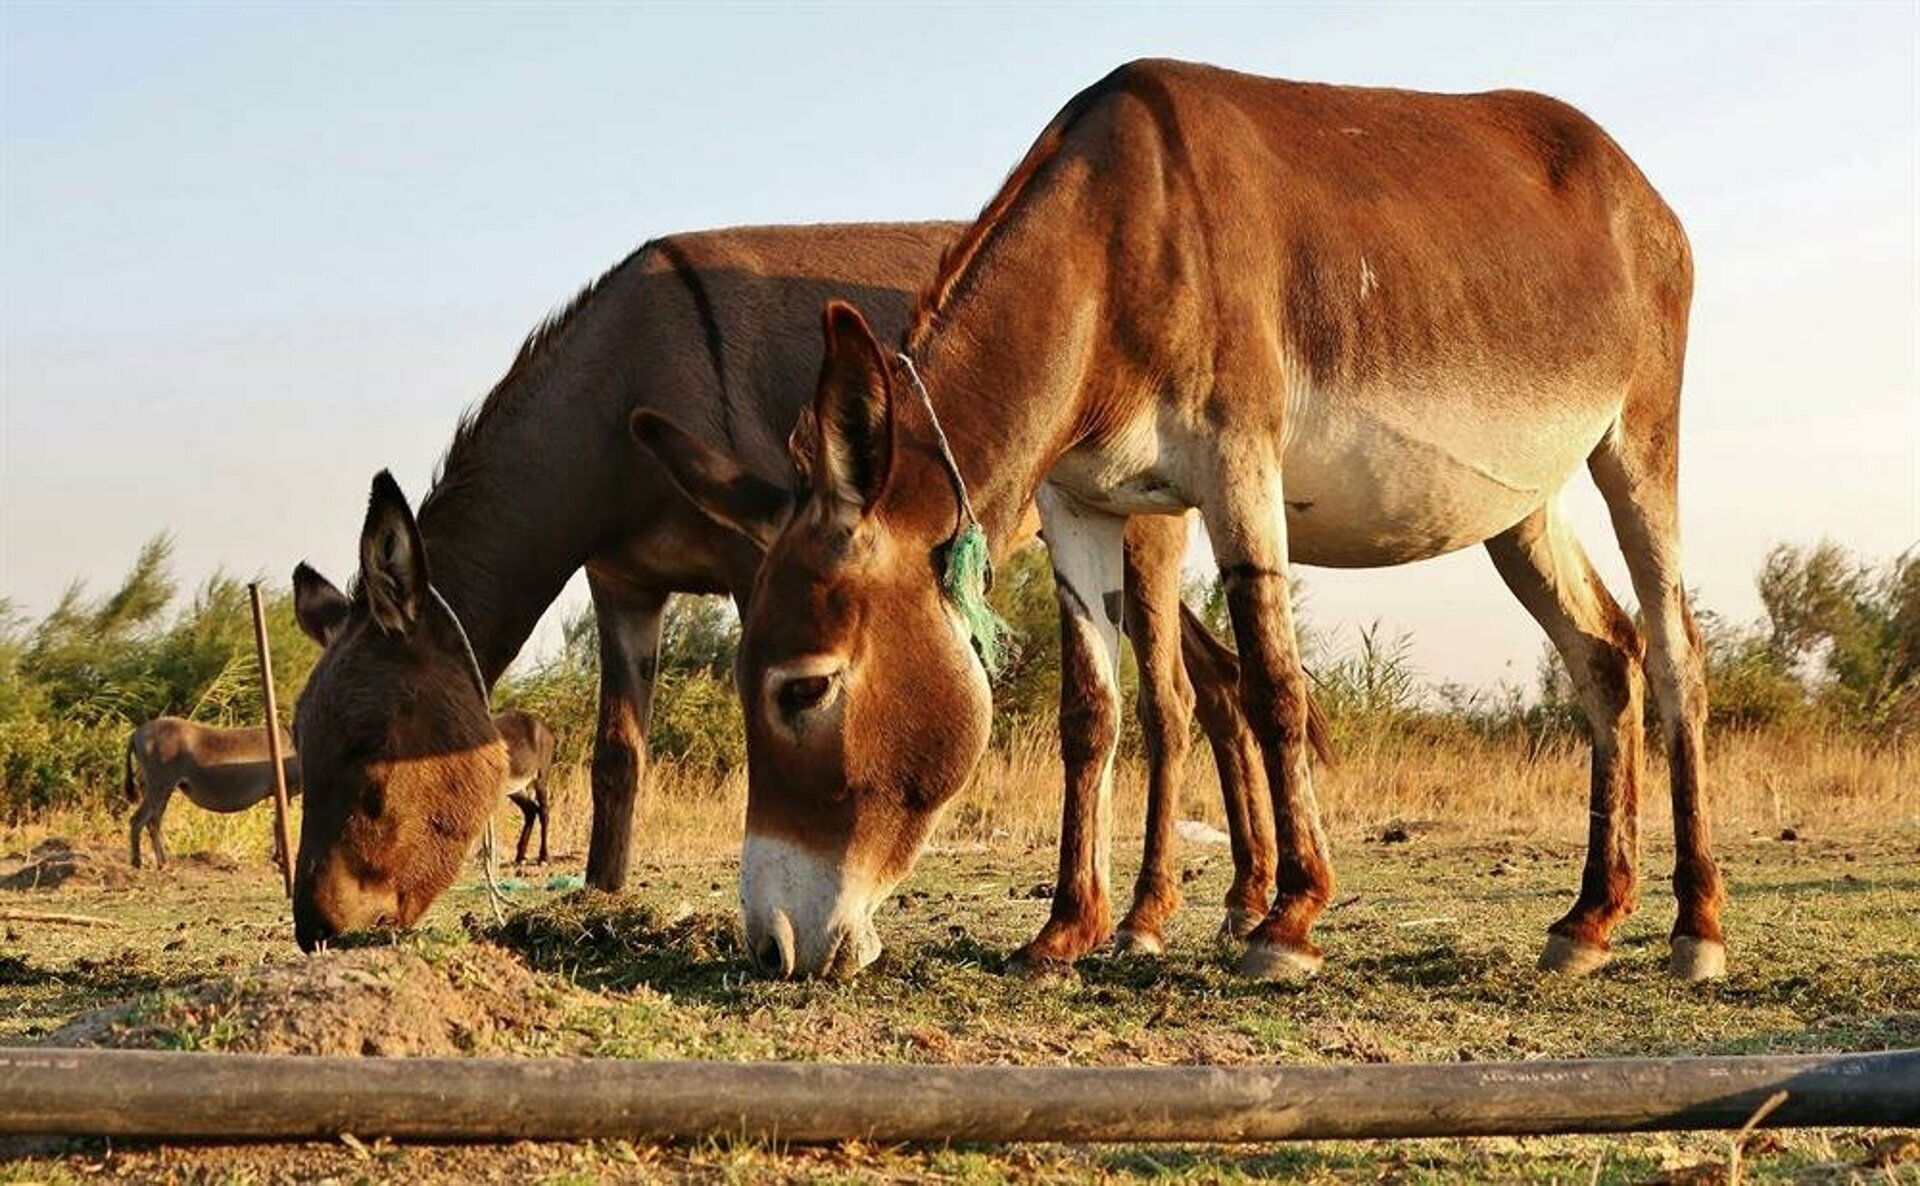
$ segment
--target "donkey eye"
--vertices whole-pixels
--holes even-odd
[[[833,687],[833,677],[829,675],[815,675],[784,680],[776,690],[776,701],[783,714],[791,716],[819,707],[827,698]]]

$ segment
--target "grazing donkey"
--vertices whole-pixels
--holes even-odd
[[[273,795],[272,770],[264,729],[211,727],[175,717],[161,717],[141,725],[130,734],[125,749],[124,792],[129,802],[138,804],[130,823],[130,858],[135,867],[142,866],[140,832],[147,829],[158,866],[167,861],[159,830],[166,807],[176,790],[184,791],[191,802],[204,809],[222,813],[240,812]],[[492,723],[508,750],[507,796],[524,814],[515,861],[522,864],[536,819],[540,830],[539,863],[548,862],[549,802],[547,780],[553,763],[554,739],[549,726],[528,712],[509,710],[493,716]],[[281,727],[282,751],[289,797],[301,794],[300,767],[292,736]]]
[[[727,593],[748,604],[766,537],[722,528],[629,438],[629,416],[638,408],[668,413],[695,436],[720,477],[733,474],[784,495],[795,476],[787,445],[821,360],[812,320],[828,297],[855,298],[886,327],[904,328],[913,294],[961,229],[958,223],[751,228],[671,236],[645,244],[532,334],[483,406],[463,420],[417,517],[389,475],[376,476],[360,544],[360,578],[350,599],[304,563],[294,573],[297,618],[325,649],[295,708],[307,783],[295,893],[295,939],[306,949],[335,933],[380,921],[407,925],[448,886],[482,825],[507,766],[480,692],[503,672],[570,575],[584,564],[599,625],[601,686],[592,775],[594,812],[587,866],[588,884],[612,891],[625,883],[664,608],[671,592]],[[1126,619],[1140,659],[1151,762],[1148,852],[1120,938],[1125,946],[1152,951],[1179,898],[1172,819],[1194,693],[1183,665],[1177,576],[1185,525],[1151,518],[1128,535],[1128,571],[1137,581]],[[1275,864],[1265,791],[1244,762],[1222,774],[1236,828],[1228,924],[1242,926],[1272,895]],[[1218,752],[1244,753],[1255,746],[1239,716],[1204,715]],[[1062,690],[1065,716],[1081,713],[1080,688]]]
[[[1219,562],[1239,651],[1241,703],[1260,743],[1278,838],[1279,890],[1240,965],[1257,978],[1312,973],[1322,960],[1309,932],[1334,891],[1305,746],[1308,704],[1287,591],[1292,563],[1384,567],[1484,542],[1498,572],[1564,656],[1593,730],[1589,850],[1577,901],[1550,929],[1541,966],[1577,975],[1607,960],[1611,928],[1635,905],[1644,661],[1669,755],[1677,848],[1670,971],[1688,981],[1723,974],[1722,883],[1710,853],[1701,775],[1706,698],[1701,649],[1678,564],[1677,427],[1693,264],[1681,225],[1625,153],[1595,123],[1562,102],[1522,91],[1456,95],[1290,83],[1184,63],[1144,60],[1123,67],[1069,101],[941,264],[895,354],[850,304],[830,303],[815,404],[794,444],[807,489],[797,506],[779,490],[715,484],[699,438],[644,415],[633,426],[697,501],[736,516],[758,513],[769,547],[746,617],[737,673],[746,710],[751,779],[741,881],[750,949],[772,970],[848,973],[877,954],[872,905],[911,868],[943,803],[963,785],[988,740],[988,681],[936,573],[969,513],[1002,553],[1037,500],[1059,579],[1064,683],[1084,694],[1065,741],[1070,801],[1052,920],[1021,955],[1036,962],[1073,960],[1104,939],[1118,689],[1115,656],[1127,515],[1201,511]],[[1584,461],[1608,503],[1645,619],[1644,637],[1604,588],[1561,511],[1558,493]]]
[[[163,867],[167,857],[161,836],[162,817],[175,790],[183,791],[191,802],[206,810],[223,813],[241,812],[273,794],[272,765],[265,728],[217,728],[174,717],[160,717],[138,726],[127,738],[124,757],[124,792],[128,801],[137,805],[129,825],[130,859],[135,868],[142,865],[140,834],[147,830],[157,865]],[[281,727],[283,766],[289,796],[300,794],[300,770],[290,735]]]
[[[523,812],[523,823],[516,847],[515,864],[524,864],[530,836],[537,820],[539,830],[538,864],[546,864],[549,859],[548,841],[549,801],[548,777],[553,766],[555,741],[552,730],[536,716],[521,710],[507,710],[493,716],[493,726],[507,747],[508,767],[507,784],[508,798]]]

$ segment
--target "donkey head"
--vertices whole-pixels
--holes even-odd
[[[888,510],[900,459],[911,446],[898,432],[889,365],[863,319],[852,307],[834,302],[824,312],[826,349],[814,402],[803,414],[790,442],[799,498],[756,478],[658,416],[639,412],[631,427],[706,514],[760,542],[766,552],[744,620],[735,676],[746,720],[750,778],[741,890],[749,949],[762,969],[777,974],[850,976],[880,954],[871,915],[915,861],[943,805],[960,789],[987,743],[991,704],[987,678],[958,614],[946,601],[936,578],[947,531]]]
[[[295,610],[302,628],[325,648],[298,701],[294,720],[304,788],[294,901],[296,940],[305,951],[340,932],[370,925],[409,925],[448,887],[501,791],[507,772],[507,754],[493,727],[459,624],[431,588],[425,546],[411,510],[392,476],[383,471],[375,477],[360,546],[361,573],[350,598],[303,562],[294,571]]]

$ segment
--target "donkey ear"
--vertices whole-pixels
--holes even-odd
[[[817,443],[810,457],[810,479],[814,490],[859,513],[871,507],[885,490],[893,459],[893,423],[889,370],[882,351],[863,317],[851,304],[831,300],[822,313],[826,348],[812,412]]]
[[[346,623],[350,608],[349,600],[326,578],[306,563],[301,561],[293,571],[294,610],[297,622],[305,633],[323,647],[328,646]]]
[[[429,585],[429,573],[424,543],[407,500],[388,470],[375,475],[360,545],[361,579],[375,623],[388,634],[406,633],[420,617]]]
[[[740,533],[764,552],[785,522],[792,503],[791,492],[748,471],[733,458],[708,446],[668,419],[644,408],[631,414],[628,427],[634,439],[653,454],[683,492],[704,514],[720,525]]]

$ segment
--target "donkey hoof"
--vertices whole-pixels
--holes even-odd
[[[1671,976],[1687,984],[1725,977],[1726,972],[1726,954],[1724,944],[1716,940],[1680,935],[1671,938],[1669,969]]]
[[[1072,960],[1051,954],[1038,953],[1029,948],[1020,948],[1007,959],[1006,971],[1010,974],[1038,983],[1075,982],[1078,977]]]
[[[1257,942],[1248,945],[1238,964],[1238,974],[1251,979],[1273,982],[1297,982],[1306,980],[1317,974],[1324,960],[1319,952],[1309,949]]]
[[[1122,956],[1157,956],[1164,953],[1164,943],[1159,935],[1151,931],[1122,928],[1116,933],[1113,945],[1114,954]]]
[[[1545,973],[1575,977],[1588,975],[1608,963],[1613,955],[1608,948],[1582,942],[1557,933],[1550,933],[1540,956],[1538,969]]]
[[[1226,912],[1218,936],[1221,941],[1236,944],[1243,943],[1265,917],[1264,912],[1231,906]]]

